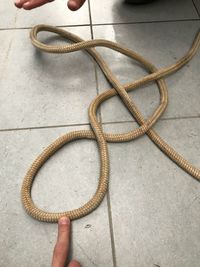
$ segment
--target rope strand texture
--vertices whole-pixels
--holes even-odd
[[[38,220],[48,222],[57,222],[60,217],[67,216],[72,220],[80,218],[90,213],[100,205],[108,189],[109,177],[109,167],[108,142],[125,142],[133,140],[145,134],[173,161],[180,167],[200,182],[200,170],[191,164],[166,143],[152,128],[152,127],[164,112],[168,103],[168,96],[167,87],[163,78],[173,73],[185,65],[189,61],[190,61],[197,51],[200,45],[200,32],[198,32],[190,49],[183,57],[174,64],[168,67],[159,70],[151,63],[135,52],[116,43],[102,39],[85,41],[79,37],[73,34],[58,28],[46,25],[38,25],[31,30],[30,37],[33,45],[44,52],[53,53],[67,53],[85,49],[95,60],[103,72],[113,88],[106,91],[96,97],[89,106],[89,119],[92,130],[85,130],[70,132],[58,138],[41,153],[32,164],[27,173],[22,184],[21,195],[23,204],[27,213]],[[78,139],[95,139],[98,145],[100,157],[100,175],[97,189],[92,198],[85,204],[81,207],[70,211],[54,213],[41,210],[33,202],[31,196],[31,190],[34,179],[40,169],[46,161],[62,147],[68,143]],[[122,134],[113,134],[103,132],[102,126],[97,117],[97,111],[101,103],[118,94],[126,107],[135,119],[139,125],[138,129]],[[125,55],[137,61],[147,69],[150,74],[140,79],[128,84],[122,85],[114,75],[106,63],[94,47],[99,46],[106,47]],[[146,121],[138,108],[129,96],[128,92],[152,81],[156,81],[160,95],[160,105]],[[55,33],[73,42],[73,44],[68,44],[60,46],[47,45],[38,41],[37,34],[43,31]]]

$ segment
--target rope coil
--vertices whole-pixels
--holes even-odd
[[[200,182],[200,170],[187,161],[165,142],[152,128],[166,109],[168,102],[168,93],[166,84],[163,78],[175,72],[189,62],[196,53],[200,45],[200,31],[198,32],[190,49],[183,57],[174,64],[166,68],[158,69],[151,63],[137,53],[114,42],[100,39],[96,40],[91,40],[85,41],[79,37],[62,29],[46,25],[37,25],[31,30],[30,37],[33,45],[44,52],[53,53],[68,53],[80,50],[86,50],[92,56],[99,66],[110,83],[112,84],[113,88],[106,91],[96,97],[89,106],[88,114],[90,123],[92,130],[85,130],[70,132],[58,138],[45,149],[34,161],[28,171],[23,181],[21,192],[22,202],[28,214],[38,220],[48,222],[57,222],[60,217],[67,216],[72,220],[80,218],[90,213],[100,205],[108,189],[109,177],[109,167],[108,142],[125,142],[133,140],[145,134],[174,162],[185,171]],[[70,211],[54,213],[41,210],[35,205],[31,197],[31,190],[34,179],[40,169],[48,159],[58,151],[62,147],[68,143],[78,139],[93,139],[97,141],[100,155],[100,174],[98,186],[94,195],[88,202],[81,207]],[[101,123],[97,120],[97,111],[101,103],[118,94],[126,107],[138,123],[139,127],[129,132],[121,134],[113,134],[103,132]],[[106,47],[125,55],[137,61],[145,67],[150,73],[150,74],[136,81],[122,85],[114,75],[106,63],[94,47],[99,46]],[[156,81],[160,95],[160,104],[149,118],[146,121],[143,116],[135,104],[129,96],[128,92],[152,81]],[[74,43],[60,46],[47,45],[38,41],[37,34],[43,31],[55,33],[73,42]]]

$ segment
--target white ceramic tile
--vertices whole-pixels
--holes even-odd
[[[10,30],[8,31],[0,31],[0,37],[4,40],[1,55],[2,61],[0,79],[1,96],[0,99],[0,110],[1,114],[0,125],[0,129],[31,127],[53,125],[65,125],[81,123],[88,123],[88,117],[87,113],[89,104],[96,95],[96,83],[95,78],[94,65],[90,57],[82,51],[69,54],[46,54],[35,49],[31,44],[29,37],[29,30]],[[91,39],[89,27],[65,28],[87,39]],[[40,39],[52,43],[58,43],[55,37],[51,37],[47,34],[41,33]]]
[[[200,260],[200,251],[199,247],[200,239],[199,223],[200,217],[200,183],[183,171],[170,160],[145,136],[134,141],[121,144],[109,144],[111,172],[110,179],[110,191],[113,225],[117,262],[117,266],[136,267],[162,266],[183,267],[193,266],[198,267]],[[161,121],[155,128],[167,142],[196,166],[200,168],[200,119],[188,119],[182,120]],[[106,132],[125,132],[135,127],[134,123],[121,123],[112,125],[105,125]]]
[[[16,23],[18,12],[17,8],[15,7],[13,3],[15,1],[7,1],[1,0],[0,3],[1,6],[0,11],[0,19],[1,17],[0,24],[0,29],[3,28],[5,28],[16,27]],[[2,41],[2,38],[1,39]]]
[[[101,24],[106,23],[116,23],[133,22],[156,21],[163,21],[178,20],[191,19],[198,18],[198,15],[193,4],[191,0],[158,0],[154,2],[144,5],[131,5],[125,4],[123,0],[115,0],[109,1],[105,0],[99,1],[91,1],[91,7],[92,19],[93,23]]]
[[[0,132],[0,160],[1,164],[0,175],[0,210],[1,214],[0,227],[0,267],[23,266],[21,267],[30,266],[50,266],[52,253],[56,238],[57,225],[39,222],[27,215],[22,206],[20,198],[20,191],[23,178],[28,168],[36,156],[51,142],[59,136],[73,130],[87,129],[87,127],[80,127],[70,128],[60,128],[20,131]],[[99,169],[98,156],[95,141],[81,141],[73,142],[66,146],[49,160],[36,177],[33,188],[33,198],[38,206],[50,211],[60,211],[72,209],[78,207],[86,202],[95,192],[98,180]],[[93,267],[96,266],[112,266],[112,262],[110,236],[108,218],[106,197],[98,209],[91,214],[79,220],[73,222],[73,232],[72,237],[73,241],[72,252],[73,256],[85,266]]]
[[[29,11],[21,9],[17,9],[14,5],[12,0],[6,1],[1,0],[1,4],[0,15],[1,19],[0,24],[0,28],[4,28],[27,27],[31,27],[34,25],[38,24],[63,25],[72,25],[89,24],[89,15],[88,6],[87,2],[79,11],[74,12],[70,11],[67,7],[67,1],[61,0],[63,1],[55,1],[33,10]]]
[[[199,21],[195,22],[178,22],[142,24],[138,25],[120,25],[98,26],[94,27],[94,34],[95,38],[103,38],[117,42],[139,53],[153,63],[159,68],[168,66],[176,62],[176,60],[183,56],[190,47],[199,27]],[[176,73],[166,78],[169,94],[169,104],[167,109],[163,116],[165,118],[199,116],[200,112],[199,108],[200,98],[199,90],[200,84],[199,68],[200,60],[200,53],[198,52],[194,58],[187,65]],[[128,59],[116,52],[112,52],[104,48],[100,48],[100,53],[109,64],[110,68],[122,83],[126,83],[143,77],[147,73],[136,63]],[[134,91],[130,95],[143,113],[145,117],[149,116],[157,106],[159,101],[159,95],[158,90],[155,84],[151,84]],[[102,117],[104,122],[126,121],[133,119],[116,96],[102,104]],[[110,87],[101,73],[98,70],[98,81],[100,93]]]

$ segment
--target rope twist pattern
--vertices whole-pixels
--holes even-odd
[[[173,73],[178,70],[191,60],[196,53],[200,45],[200,30],[197,34],[191,47],[187,53],[173,65],[162,69],[157,69],[152,63],[148,62],[145,58],[133,51],[117,43],[102,39],[85,41],[79,37],[62,29],[46,25],[37,25],[31,30],[30,37],[32,42],[35,47],[45,52],[52,53],[68,53],[80,50],[86,50],[92,56],[99,66],[110,83],[112,84],[113,88],[106,91],[96,97],[89,106],[89,119],[92,130],[73,131],[62,136],[57,139],[52,143],[38,156],[29,169],[23,181],[21,192],[22,201],[26,211],[33,217],[38,220],[48,222],[57,222],[60,217],[67,216],[72,220],[80,218],[90,213],[100,205],[108,189],[109,177],[109,167],[108,142],[125,142],[133,140],[145,134],[174,162],[185,171],[200,182],[200,170],[191,164],[180,155],[161,138],[152,127],[157,121],[166,109],[168,102],[168,93],[166,84],[163,78]],[[33,202],[31,196],[31,190],[34,179],[40,169],[46,161],[62,147],[68,143],[78,139],[95,139],[98,145],[100,157],[100,174],[98,186],[94,195],[88,202],[81,207],[70,211],[53,213],[41,210]],[[116,95],[118,94],[126,107],[140,126],[136,129],[122,134],[113,134],[103,132],[102,126],[97,117],[97,111],[101,103]],[[94,47],[99,46],[106,47],[125,55],[137,61],[141,64],[148,70],[150,74],[133,82],[122,85],[109,68],[107,64]],[[138,108],[129,96],[128,92],[152,81],[156,81],[160,95],[160,104],[149,118],[145,120]],[[42,31],[53,32],[73,42],[73,43],[60,46],[47,45],[40,42],[37,38],[37,34]]]

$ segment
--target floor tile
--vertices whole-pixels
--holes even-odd
[[[150,21],[161,21],[178,20],[191,19],[198,18],[198,15],[193,4],[191,0],[175,0],[177,1],[169,0],[159,0],[154,2],[150,4],[142,5],[132,5],[124,4],[124,0],[117,0],[109,1],[104,0],[100,1],[91,1],[91,9],[92,19],[93,23],[97,24],[112,23],[139,22]],[[95,11],[98,10],[98,12]]]
[[[88,117],[87,112],[89,104],[96,95],[96,82],[95,78],[94,65],[90,57],[82,52],[78,52],[69,54],[47,54],[37,51],[31,44],[29,37],[29,30],[10,30],[8,31],[0,31],[0,37],[3,41],[2,51],[0,55],[4,63],[1,66],[2,70],[0,74],[0,86],[1,90],[0,107],[1,114],[0,129],[31,127],[39,126],[79,124],[88,122]],[[71,27],[66,29],[71,31],[87,39],[91,39],[89,27]],[[40,38],[53,43],[58,43],[57,39],[51,35],[43,33]]]
[[[104,38],[109,40],[113,40],[139,53],[153,63],[159,68],[163,68],[172,64],[178,59],[183,56],[190,47],[192,42],[199,27],[199,21],[194,22],[181,22],[159,23],[132,25],[133,24],[123,25],[95,26],[93,30],[95,38]],[[199,106],[200,100],[199,88],[200,86],[199,69],[200,59],[200,53],[198,52],[191,62],[176,73],[166,79],[169,92],[169,105],[163,117],[166,118],[181,117],[200,116]],[[101,54],[108,63],[113,72],[123,84],[143,77],[147,73],[136,63],[128,59],[116,52],[103,48],[98,49]],[[155,84],[142,87],[129,95],[133,98],[145,117],[149,116],[157,106],[159,101],[159,95],[158,90]],[[111,122],[132,120],[131,116],[121,103],[117,96],[102,104],[102,117],[104,122]],[[100,70],[98,70],[98,83],[100,93],[110,87]]]
[[[88,127],[62,128],[31,130],[0,132],[0,159],[1,163],[0,176],[1,185],[0,192],[0,210],[1,214],[0,227],[0,255],[0,267],[23,266],[50,266],[51,257],[56,238],[57,225],[44,223],[36,221],[26,214],[22,206],[20,198],[20,190],[23,178],[28,168],[37,155],[51,142],[61,135],[74,130],[79,130]],[[98,154],[95,141],[82,141],[71,143],[51,158],[39,172],[34,183],[32,194],[35,202],[41,208],[51,211],[61,211],[76,208],[85,203],[95,192],[98,180],[99,169]],[[80,260],[83,265],[91,267],[98,266],[104,266],[108,267],[112,266],[111,246],[109,234],[109,227],[106,197],[98,209],[91,214],[79,220],[73,222],[73,256]]]
[[[194,3],[197,9],[199,15],[200,17],[200,0],[193,0]]]
[[[75,12],[70,11],[67,7],[67,1],[56,1],[43,6],[34,10],[28,11],[22,9],[18,9],[13,5],[14,1],[1,1],[2,3],[0,13],[1,18],[0,27],[1,28],[31,27],[37,24],[46,24],[62,26],[67,25],[74,25],[89,24],[89,17],[88,4],[86,3],[79,11]]]
[[[200,215],[200,183],[183,171],[170,160],[145,136],[137,140],[122,144],[110,144],[109,146],[111,173],[110,178],[110,193],[114,234],[117,262],[117,266],[136,267],[162,266],[183,267],[193,266],[198,267],[200,259],[200,251],[199,247],[200,239],[199,225]],[[200,167],[200,154],[199,150],[200,140],[200,119],[182,119],[162,121],[155,127],[159,134],[176,150],[196,166]],[[111,125],[105,125],[105,132],[125,132],[129,131],[135,127],[134,123],[118,123]]]
[[[16,23],[18,11],[16,7],[15,7],[13,3],[15,1],[1,1],[0,17],[1,17],[0,25],[0,29],[3,28],[5,28],[16,27]]]

